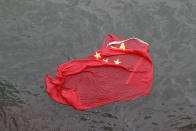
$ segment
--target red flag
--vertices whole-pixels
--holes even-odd
[[[52,78],[49,74],[46,77],[46,86],[48,94],[56,101],[59,103],[65,104],[73,106],[76,110],[83,110],[118,101],[127,101],[133,100],[141,96],[148,96],[152,87],[153,73],[153,66],[151,58],[148,52],[149,50],[149,45],[146,43],[136,38],[126,39],[122,39],[117,37],[113,35],[108,35],[102,46],[100,50],[90,55],[88,59],[76,60],[65,63],[59,66],[56,75],[56,79]]]

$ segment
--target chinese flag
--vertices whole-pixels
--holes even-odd
[[[149,95],[152,87],[153,75],[153,65],[152,60],[149,54],[149,45],[146,43],[136,38],[123,39],[111,34],[109,34],[106,38],[101,48],[101,49],[90,55],[88,59],[83,59],[70,61],[59,66],[56,73],[56,78],[52,78],[49,73],[46,76],[46,85],[47,91],[51,98],[60,103],[73,106],[76,110],[84,110],[99,106],[113,102],[122,101],[130,101],[140,97]]]

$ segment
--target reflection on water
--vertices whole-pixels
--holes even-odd
[[[19,95],[19,91],[11,84],[7,82],[9,81],[4,80],[0,80],[0,105],[1,107],[10,106],[16,106],[23,103],[23,101],[19,98],[18,93]]]
[[[8,81],[0,79],[0,129],[11,131],[43,130],[63,131],[67,130],[74,131],[103,131],[145,131],[183,131],[196,130],[196,91],[195,87],[196,83],[196,62],[195,58],[196,54],[196,0],[88,0],[0,0],[0,75]],[[71,60],[85,58],[94,51],[98,50],[108,33],[112,33],[120,37],[137,37],[149,43],[150,45],[150,51],[154,64],[154,80],[152,92],[149,97],[145,97],[132,102],[119,102],[106,105],[85,111],[77,111],[70,107],[56,103],[52,100],[45,91],[45,74],[51,71],[55,72],[58,65]]]
[[[187,131],[194,130],[196,128],[196,124],[189,124],[187,125],[186,125],[177,129],[181,130],[179,131]]]
[[[19,105],[24,104],[22,100],[18,95],[19,95],[19,92],[12,84],[5,80],[0,80],[0,123],[1,129],[2,129],[6,128],[10,130],[17,129],[17,125],[18,126],[16,121],[18,120],[12,116],[8,116],[7,111],[8,113],[9,108],[6,107],[21,106]]]

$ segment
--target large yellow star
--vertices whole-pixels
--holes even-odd
[[[100,53],[95,52],[97,53],[93,56],[97,58],[95,59],[97,59],[101,58]]]
[[[115,60],[114,61],[115,64],[120,64],[121,62],[120,63],[119,59]]]
[[[125,50],[125,46],[123,42],[122,42],[120,46],[120,50],[121,49]]]
[[[108,59],[103,59],[104,62],[108,62]]]

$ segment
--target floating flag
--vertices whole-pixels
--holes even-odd
[[[90,55],[88,59],[74,60],[63,64],[58,67],[56,74],[56,78],[52,78],[49,73],[46,76],[46,87],[47,91],[51,98],[60,103],[73,106],[76,110],[84,110],[99,106],[113,102],[122,101],[130,101],[140,97],[149,95],[152,87],[153,75],[153,65],[152,60],[149,54],[149,45],[142,41],[137,38],[121,39],[114,35],[110,34],[106,37],[101,49]]]

